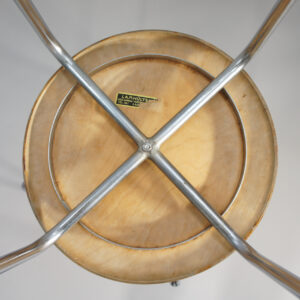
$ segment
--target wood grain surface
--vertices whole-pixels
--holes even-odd
[[[146,161],[122,182],[76,225],[58,241],[57,246],[74,261],[93,272],[120,281],[143,283],[171,281],[198,273],[212,266],[227,256],[233,250],[206,220],[159,170],[151,161]],[[225,87],[230,97],[224,92],[220,92],[165,143],[161,150],[219,213],[225,218],[240,235],[247,237],[262,216],[273,187],[276,170],[276,141],[272,122],[263,99],[246,73],[242,72]],[[64,69],[60,69],[45,86],[34,107],[28,125],[24,148],[24,169],[27,191],[33,210],[44,229],[48,230],[95,188],[137,149],[136,145],[100,106],[75,81]],[[229,57],[214,47],[198,39],[182,34],[164,31],[140,31],[114,36],[91,46],[74,57],[77,61],[114,102],[119,92],[158,98],[155,102],[141,104],[138,108],[119,106],[123,111],[149,138],[212,80],[203,70],[216,77],[231,61]],[[56,192],[53,187],[48,167],[48,143],[50,131],[56,113],[63,99],[66,103],[56,122],[50,155]],[[240,123],[231,99],[235,103],[244,125],[247,147],[245,147]]]

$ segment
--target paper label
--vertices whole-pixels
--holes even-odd
[[[137,108],[142,104],[157,102],[159,100],[156,98],[147,96],[132,94],[128,93],[118,92],[116,97],[116,101],[115,101],[117,105],[126,106]]]

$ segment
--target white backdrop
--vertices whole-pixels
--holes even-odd
[[[258,28],[275,1],[267,0],[244,1],[235,0],[226,1],[166,0],[101,0],[34,0],[36,5],[54,33],[72,55],[92,43],[117,33],[140,29],[167,29],[195,35],[219,47],[233,57],[243,48]],[[272,115],[277,133],[279,148],[279,165],[276,186],[268,208],[261,223],[251,236],[249,242],[265,255],[300,276],[300,203],[299,199],[300,141],[299,124],[300,101],[298,88],[300,84],[300,5],[299,0],[278,27],[263,48],[246,69],[264,96]],[[45,83],[60,66],[40,41],[11,0],[0,0],[0,88],[1,93],[0,120],[0,255],[25,245],[39,237],[43,232],[34,216],[22,187],[22,147],[25,128],[30,111],[37,96]],[[0,299],[6,300],[13,299],[90,299],[121,300],[150,299],[258,299],[288,300],[294,297],[245,261],[236,253],[204,273],[181,281],[181,285],[175,289],[168,284],[146,285],[137,285],[115,282],[92,274],[72,262],[53,246],[41,255],[0,276]]]

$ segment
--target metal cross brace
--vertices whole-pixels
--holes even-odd
[[[120,182],[146,159],[152,160],[159,168],[196,207],[220,233],[243,257],[283,286],[296,296],[300,298],[300,278],[261,255],[237,234],[226,222],[206,201],[199,193],[166,158],[159,150],[162,143],[166,140],[187,121],[234,77],[244,68],[266,39],[279,21],[294,1],[290,0],[281,0],[276,3],[258,31],[247,46],[235,60],[180,111],[153,136],[149,138],[144,135],[110,99],[106,95],[96,84],[76,63],[60,44],[50,31],[37,10],[30,0],[14,0],[46,46],[58,60],[110,115],[137,144],[138,150],[105,180],[79,204],[73,209],[57,224],[40,238],[31,244],[25,247],[0,257],[0,274],[39,253],[53,244],[72,226],[91,210],[107,194]]]

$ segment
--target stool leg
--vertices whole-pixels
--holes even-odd
[[[99,202],[102,196],[109,191],[132,170],[149,156],[169,178],[227,240],[233,246],[248,260],[275,279],[300,298],[300,279],[296,276],[273,263],[259,254],[234,232],[230,227],[168,161],[159,151],[159,146],[163,142],[192,116],[203,105],[207,102],[230,80],[242,70],[256,52],[287,9],[295,1],[289,0],[281,0],[274,7],[265,22],[246,48],[231,65],[227,68],[169,122],[151,139],[147,140],[137,127],[115,106],[83,70],[75,63],[71,57],[61,46],[49,30],[30,0],[14,0],[17,4],[48,48],[61,63],[95,99],[136,142],[142,150],[138,151],[135,158],[129,165],[128,161],[125,169],[123,165],[99,186],[101,197],[85,199],[48,233],[40,239],[29,246],[0,258],[0,270],[6,270],[30,256],[42,250],[52,244],[66,231],[90,210],[95,204]],[[152,147],[143,148],[147,143]],[[140,151],[149,151],[147,155]]]
[[[98,86],[79,66],[56,39],[51,32],[35,7],[31,0],[15,0],[15,2],[35,30],[42,41],[56,58],[77,80],[91,95],[110,115],[127,133],[139,145],[144,142],[146,138],[141,132],[128,118],[109,98]]]
[[[155,163],[177,187],[191,202],[213,225],[221,234],[242,256],[256,267],[265,273],[295,295],[300,298],[300,278],[296,275],[283,268],[260,254],[238,235],[230,226],[210,205],[199,193],[160,152],[158,152],[151,155],[150,157]]]
[[[143,152],[139,151],[134,154],[126,161],[104,181],[99,186],[71,211],[57,224],[36,241],[25,247],[0,257],[0,274],[35,256],[55,243],[59,238],[85,215],[108,193],[119,183],[147,158],[147,154]]]
[[[222,72],[212,81],[180,111],[151,138],[159,146],[174,133],[188,120],[204,105],[215,95],[234,77],[240,72],[241,72],[257,51],[268,37],[272,31],[282,18],[294,2],[290,0],[281,0],[274,6],[269,15],[265,20],[258,31],[247,46],[227,68]]]

